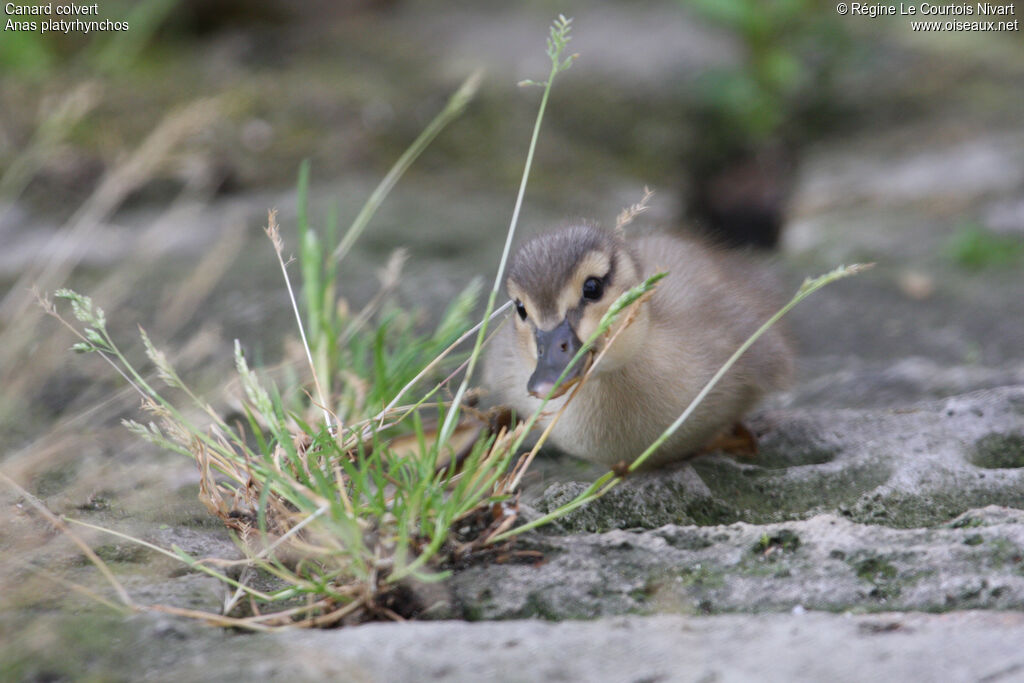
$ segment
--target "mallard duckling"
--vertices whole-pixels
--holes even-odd
[[[615,299],[648,276],[663,270],[669,273],[620,333],[568,406],[551,433],[551,442],[568,453],[609,466],[631,462],[675,420],[723,363],[777,309],[764,277],[734,255],[716,252],[697,241],[664,235],[643,236],[627,242],[624,235],[587,225],[577,225],[527,241],[511,260],[505,285],[516,306],[512,324],[498,334],[488,355],[484,380],[521,415],[531,415]],[[647,463],[654,466],[689,457],[732,428],[766,392],[783,384],[791,371],[791,352],[782,333],[773,328],[751,347],[682,426]],[[565,393],[582,375],[610,337],[603,336],[584,363],[578,363],[547,408],[541,423],[546,424],[568,398]],[[626,313],[615,325],[626,324]]]

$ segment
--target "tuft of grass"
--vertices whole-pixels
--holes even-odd
[[[194,458],[201,472],[200,496],[207,508],[233,530],[247,554],[243,566],[278,579],[279,590],[262,591],[174,548],[169,551],[143,544],[222,580],[237,591],[230,608],[245,606],[254,613],[243,617],[220,615],[216,623],[255,628],[292,624],[327,625],[350,619],[410,617],[416,607],[395,602],[404,581],[434,581],[445,576],[440,559],[472,551],[481,533],[510,525],[515,518],[513,507],[505,514],[500,504],[511,496],[503,487],[509,463],[508,433],[476,435],[483,431],[460,423],[463,448],[456,454],[454,437],[443,443],[425,423],[431,410],[444,414],[444,404],[411,413],[404,426],[411,434],[406,449],[396,446],[396,426],[379,430],[368,412],[342,431],[331,413],[319,424],[306,422],[301,415],[287,408],[280,389],[266,382],[250,366],[236,342],[235,365],[246,397],[246,426],[228,425],[212,407],[191,391],[144,330],[139,330],[147,357],[163,387],[158,387],[130,362],[108,331],[106,314],[90,298],[64,288],[53,295],[68,305],[77,325],[63,319],[54,302],[43,299],[44,309],[66,324],[78,336],[74,351],[99,354],[141,395],[149,420],[124,422],[130,432],[158,446]],[[413,340],[401,350],[403,363],[395,364],[380,342],[383,328],[370,327],[356,333],[354,349],[367,349],[374,358],[366,363],[390,386],[398,386],[409,366],[426,365],[437,334]],[[199,426],[176,402],[166,397],[170,390],[184,395],[187,402],[204,413],[209,424]],[[443,321],[441,329],[468,325],[464,319]],[[460,539],[451,534],[456,524],[471,529]]]
[[[517,510],[511,484],[521,469],[511,466],[523,429],[487,428],[486,417],[464,405],[469,379],[487,336],[489,322],[508,307],[495,305],[500,272],[481,323],[471,327],[469,319],[479,288],[474,284],[453,301],[433,332],[418,333],[411,314],[390,302],[404,256],[395,255],[383,273],[381,294],[355,315],[334,299],[339,264],[394,184],[435,135],[462,111],[478,86],[480,74],[472,75],[387,174],[340,240],[334,211],[326,220],[326,243],[338,242],[332,251],[312,225],[307,205],[309,168],[303,165],[299,179],[299,263],[303,284],[300,295],[292,285],[281,230],[271,210],[266,230],[279,259],[303,341],[312,387],[279,387],[251,367],[236,340],[234,362],[244,396],[244,424],[231,424],[183,382],[166,355],[139,329],[152,374],[135,367],[108,331],[106,313],[88,297],[68,289],[57,289],[54,300],[38,295],[42,308],[76,335],[75,352],[99,354],[141,397],[148,419],[124,423],[139,438],[194,459],[200,470],[200,500],[234,532],[245,554],[240,575],[175,549],[161,549],[111,530],[102,530],[175,558],[230,585],[235,592],[220,615],[189,613],[159,605],[152,608],[205,619],[213,623],[260,630],[290,625],[321,626],[378,618],[403,619],[420,609],[408,586],[446,577],[448,563],[490,545],[492,537],[515,524]],[[548,47],[552,62],[509,235],[510,245],[552,80],[573,61],[560,55],[569,38],[570,20],[560,17],[551,30]],[[441,390],[463,370],[466,375],[453,401],[439,400]],[[474,350],[460,367],[456,346],[476,333]],[[276,582],[276,590],[257,590],[251,581],[258,573]],[[122,590],[117,595],[129,609],[139,609]],[[419,398],[406,406],[400,402],[415,389]],[[69,307],[72,320],[64,319],[57,302]],[[202,425],[185,410],[203,414]],[[102,558],[89,556],[102,569]]]

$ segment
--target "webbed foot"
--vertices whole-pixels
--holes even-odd
[[[730,428],[725,430],[715,437],[702,449],[701,453],[721,452],[740,457],[751,458],[757,455],[757,438],[743,423],[737,422]]]

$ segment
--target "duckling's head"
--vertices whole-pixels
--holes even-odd
[[[537,237],[523,245],[510,262],[506,284],[507,290],[515,305],[514,321],[517,345],[522,361],[534,365],[526,388],[531,395],[546,397],[583,344],[598,327],[602,317],[614,301],[624,292],[639,283],[643,276],[637,257],[620,236],[589,225],[575,225],[556,232]],[[641,348],[647,327],[646,306],[640,312],[607,351],[596,372],[605,372],[621,366],[635,357]],[[585,372],[595,354],[600,352],[607,339],[615,330],[614,326],[607,336],[598,340],[587,356],[573,366],[553,396],[560,396]]]

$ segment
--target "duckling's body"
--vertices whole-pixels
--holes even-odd
[[[622,461],[631,462],[678,417],[733,352],[773,313],[776,307],[765,279],[733,256],[716,252],[696,241],[663,235],[641,237],[628,242],[620,235],[589,226],[575,226],[534,239],[523,246],[510,263],[506,285],[518,308],[512,324],[498,335],[488,356],[486,380],[521,416],[533,413],[581,344],[594,332],[602,315],[618,296],[655,272],[669,271],[648,301],[642,305],[572,400],[550,435],[553,443],[571,454],[610,466]],[[654,466],[692,455],[733,425],[768,391],[783,385],[791,369],[791,353],[781,333],[773,328],[749,349],[676,433],[647,462]],[[549,402],[542,424],[546,424],[573,392],[569,391]],[[582,364],[568,375],[577,380],[584,370]],[[607,336],[594,349],[599,353]]]

